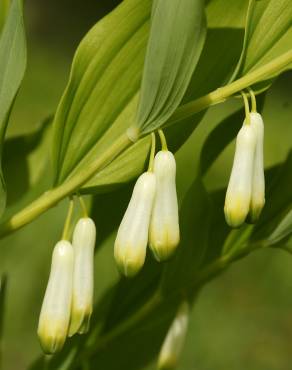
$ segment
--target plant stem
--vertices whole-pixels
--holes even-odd
[[[65,197],[75,192],[100,170],[108,164],[120,154],[124,150],[128,147],[133,144],[126,133],[120,136],[108,149],[93,162],[80,171],[77,175],[73,176],[57,187],[47,192],[28,206],[0,225],[0,238],[18,229],[32,221],[44,212],[55,205]],[[269,76],[279,73],[283,68],[292,62],[292,50],[291,50],[263,66],[251,72],[235,81],[204,96],[179,107],[167,123],[169,125],[182,120],[188,118],[212,105],[219,103],[231,96]]]
[[[47,210],[55,205],[66,196],[73,194],[95,174],[99,170],[103,168],[113,160],[132,143],[126,134],[124,134],[117,138],[115,142],[94,161],[87,166],[76,175],[66,181],[61,185],[45,193],[40,197],[25,208],[0,225],[0,238],[22,227],[30,222]]]
[[[167,123],[167,126],[173,124],[178,121],[191,117],[193,114],[205,109],[212,105],[216,104],[223,101],[230,96],[266,78],[278,73],[291,63],[292,63],[292,50],[290,50],[261,67],[258,68],[233,82],[202,97],[179,107]]]

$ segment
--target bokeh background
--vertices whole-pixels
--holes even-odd
[[[236,263],[225,273],[208,284],[202,291],[193,310],[190,327],[179,370],[248,370],[291,370],[292,336],[292,256],[278,250],[264,250]],[[8,133],[10,139],[26,133],[33,132],[44,118],[53,113],[67,81],[74,51],[87,30],[100,18],[118,4],[119,0],[72,0],[27,0],[25,6],[25,16],[28,35],[28,69],[12,115]],[[36,333],[38,316],[49,270],[50,258],[53,246],[60,236],[67,204],[62,203],[22,230],[0,242],[0,271],[8,274],[7,298],[5,304],[3,343],[3,370],[24,370],[41,353]],[[263,113],[266,125],[265,164],[270,166],[284,159],[291,148],[292,128],[292,74],[287,73],[278,79],[268,92]],[[209,131],[220,120],[238,108],[241,103],[234,99],[211,109],[197,129],[177,154],[178,166],[178,190],[189,186],[189,173],[196,170],[200,146]],[[113,236],[111,235],[96,256],[96,299],[100,296],[107,286],[115,282],[118,276],[112,255]],[[227,183],[235,143],[231,143],[212,167],[206,180],[207,187],[211,189]],[[15,162],[15,172],[9,183],[18,182],[18,168]]]

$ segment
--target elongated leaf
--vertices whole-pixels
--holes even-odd
[[[29,134],[19,136],[6,140],[3,155],[3,171],[6,181],[8,187],[7,212],[11,212],[11,208],[18,208],[20,203],[23,205],[24,200],[28,198],[32,199],[29,193],[33,193],[34,197],[37,196],[35,187],[38,187],[40,180],[46,187],[50,186],[52,180],[51,178],[52,174],[48,165],[49,159],[48,147],[49,145],[51,116],[41,123],[37,130]],[[18,181],[15,181],[15,173],[17,173]],[[40,190],[44,191],[45,187]]]
[[[13,0],[10,7],[9,12],[0,40],[0,165],[2,161],[3,142],[10,112],[16,95],[25,72],[26,62],[26,45],[22,9],[22,0]],[[5,209],[6,199],[6,188],[2,172],[0,168],[0,217]]]
[[[192,77],[190,84],[182,102],[186,103],[207,93],[226,83],[230,76],[231,72],[236,65],[241,52],[241,46],[244,36],[244,25],[246,9],[246,0],[229,0],[227,9],[225,0],[213,0],[208,3],[206,10],[207,24],[208,26],[206,39],[202,53],[195,71]]]
[[[209,135],[203,145],[200,158],[201,174],[204,175],[208,170],[212,164],[218,157],[219,155],[230,142],[234,139],[238,132],[242,124],[244,117],[244,109],[240,109],[229,116],[219,123],[213,130]]]
[[[75,169],[74,174],[87,163],[97,156],[119,135],[126,130],[134,119],[137,103],[137,93],[140,84],[146,44],[148,33],[148,25],[150,10],[150,1],[135,1],[128,0],[95,26],[85,38],[78,49],[73,64],[70,81],[56,115],[54,126],[54,161],[57,183],[61,182]],[[138,164],[139,169],[147,153],[148,146],[144,147],[143,156]],[[119,28],[119,33],[113,33],[112,28]],[[137,172],[134,164],[132,168]]]
[[[243,36],[243,31],[240,27],[240,20],[236,28],[225,27],[229,23],[224,23],[224,27],[219,25],[218,28],[212,28],[208,30],[206,41],[199,61],[196,69],[184,98],[185,103],[208,92],[224,82],[228,77],[240,54],[240,41]],[[133,147],[125,151],[122,155],[103,170],[98,173],[86,184],[82,190],[84,192],[98,192],[111,190],[111,184],[116,185],[124,183],[129,181],[144,169],[150,146],[150,138],[146,137],[134,144]],[[199,123],[203,115],[198,113],[194,118],[182,121],[178,125],[174,125],[166,128],[165,131],[169,145],[172,151],[176,151],[180,146],[184,142]],[[211,20],[214,27],[218,27],[212,10],[207,7],[207,14]],[[134,105],[131,116],[127,114],[128,121],[133,122],[135,117],[135,107]],[[229,17],[232,26],[236,24],[233,17]],[[225,61],[218,65],[218,60]],[[83,166],[87,165],[84,161]]]
[[[60,183],[74,171],[76,171],[101,153],[118,136],[131,124],[130,118],[141,79],[142,69],[146,43],[150,10],[150,0],[142,1],[127,0],[92,28],[78,48],[73,62],[71,76],[63,97],[58,108],[54,122],[54,137],[53,160],[56,182]]]
[[[168,0],[156,0],[153,6],[151,21],[151,26],[147,50],[145,60],[140,99],[137,117],[137,123],[142,133],[147,133],[163,125],[179,105],[187,88],[200,56],[204,44],[205,36],[204,1],[200,0],[173,0],[170,4]]]
[[[8,10],[9,6],[10,0],[1,0],[0,5],[0,34],[4,25]]]
[[[2,367],[3,346],[3,329],[5,310],[5,304],[7,285],[7,276],[3,274],[0,277],[0,367]]]
[[[250,0],[246,26],[245,36],[243,49],[241,57],[235,73],[233,77],[245,74],[269,62],[288,51],[292,51],[291,41],[292,39],[292,2],[289,0]],[[268,79],[275,76],[266,76]],[[287,68],[291,68],[292,65],[288,65]]]
[[[200,179],[197,179],[190,188],[183,201],[180,211],[180,217],[181,239],[177,252],[173,259],[166,264],[162,282],[162,288],[165,292],[169,292],[180,289],[184,290],[191,281],[197,270],[201,265],[204,259],[208,246],[208,236],[211,218],[210,209],[210,202],[207,194]]]
[[[290,209],[284,216],[275,229],[269,237],[268,239],[268,243],[272,245],[280,242],[284,239],[288,237],[292,234],[292,210]]]
[[[244,0],[228,0],[228,7],[226,7],[226,0],[211,0],[207,2],[207,23],[209,28],[225,28],[227,27],[231,29],[244,28],[245,26],[246,16],[248,1]]]
[[[292,153],[290,152],[286,160],[282,165],[278,167],[276,172],[273,177],[272,182],[267,191],[267,201],[263,210],[263,212],[259,221],[256,225],[254,232],[253,239],[265,239],[269,237],[282,221],[285,214],[292,203],[291,180],[292,182]]]
[[[141,83],[143,64],[148,34],[148,26],[151,2],[127,0],[113,12],[95,26],[84,39],[78,49],[73,64],[70,80],[58,109],[54,123],[54,168],[56,183],[60,183],[70,176],[76,175],[110,145],[114,139],[135,122],[139,87]],[[239,23],[236,29],[227,28],[228,21],[223,27],[209,30],[200,60],[184,99],[186,102],[216,87],[225,80],[236,64],[240,53],[240,40],[244,36]],[[128,182],[139,174],[143,169],[148,156],[149,146],[149,139],[145,138],[139,141],[84,185],[81,191],[87,193],[110,191],[114,186]],[[197,115],[193,118],[183,121],[165,131],[171,148],[174,152],[184,142],[201,119],[203,115]],[[228,59],[218,65],[217,56],[221,60],[224,55],[228,55]],[[230,15],[229,20],[235,25],[234,19]],[[210,17],[214,17],[211,10]],[[230,48],[234,44],[239,46]],[[112,31],[117,28],[119,32]],[[210,76],[217,77],[212,80]]]
[[[6,307],[5,306],[6,302],[7,286],[7,276],[3,273],[0,277],[0,367],[2,370],[3,364],[3,354],[4,348],[3,343],[4,345],[3,336],[3,330],[5,315],[5,311]]]
[[[124,332],[120,335],[115,336],[106,346],[99,348],[93,348],[93,351],[88,362],[89,369],[104,368],[110,370],[121,370],[119,369],[135,370],[144,369],[146,365],[150,364],[158,355],[158,353],[169,326],[175,314],[177,303],[176,301],[167,301],[142,320],[134,327]]]

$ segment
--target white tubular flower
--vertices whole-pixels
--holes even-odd
[[[232,170],[226,194],[224,211],[227,223],[232,227],[239,227],[245,220],[249,212],[251,198],[253,169],[255,153],[256,139],[256,134],[254,128],[251,124],[244,123],[237,136],[236,143],[236,147]]]
[[[176,164],[174,156],[170,151],[162,150],[156,154],[154,162],[154,173],[156,176],[157,186],[153,209],[151,218],[149,239],[150,243],[150,247],[155,257],[159,261],[164,261],[172,255],[180,241],[179,221],[178,212],[178,205],[175,180],[176,172]]]
[[[158,370],[174,369],[176,367],[184,344],[187,331],[189,318],[189,306],[187,302],[183,302],[180,306],[178,310],[177,314],[172,323],[169,329],[165,338],[159,355],[158,364]]]
[[[252,190],[249,218],[252,223],[257,221],[264,206],[265,202],[265,186],[263,153],[264,131],[264,123],[262,118],[260,114],[252,112],[250,115],[251,125],[256,132],[256,145],[253,171]]]
[[[144,263],[146,255],[146,250],[148,242],[148,234],[150,218],[152,210],[156,187],[156,179],[154,174],[150,172],[146,172],[141,175],[136,182],[130,202],[120,225],[117,235],[114,248],[114,255],[119,268],[123,274],[130,277],[135,275],[140,270]]]
[[[78,332],[82,334],[88,331],[90,319],[92,312],[93,304],[94,270],[94,252],[96,236],[96,229],[94,221],[90,218],[81,218],[77,223],[74,230],[72,243],[74,252],[73,292],[72,297],[71,319],[69,331],[69,336],[71,336]]]
[[[61,350],[63,346],[67,336],[70,317],[72,290],[73,263],[73,249],[70,242],[63,240],[57,243],[54,249],[52,258],[51,271],[46,291],[41,310],[38,327],[38,335],[43,349],[45,353],[51,354]]]

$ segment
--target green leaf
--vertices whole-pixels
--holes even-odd
[[[51,125],[52,116],[43,121],[35,131],[29,134],[14,137],[6,141],[3,154],[3,173],[8,187],[7,208],[5,214],[7,216],[18,210],[46,190],[52,184],[52,172],[49,163],[49,156],[48,149],[51,137]],[[17,173],[17,182],[15,179],[15,173]]]
[[[132,146],[120,155],[118,159],[113,161],[110,165],[106,167],[95,175],[86,185],[81,191],[81,193],[98,193],[111,191],[117,187],[128,182],[137,176],[138,173],[142,173],[147,164],[147,160],[149,155],[149,151],[151,143],[151,139],[147,136]]]
[[[132,111],[136,105],[137,94],[140,83],[146,43],[150,10],[150,0],[127,0],[94,26],[85,37],[78,48],[74,58],[69,82],[57,111],[54,122],[53,161],[56,183],[60,183],[72,173],[76,172],[98,155],[130,125]]]
[[[121,370],[119,369],[135,370],[142,369],[157,357],[161,346],[170,324],[175,314],[177,307],[177,301],[167,301],[142,320],[139,324],[113,339],[110,343],[103,347],[95,349],[88,362],[89,369],[93,369],[100,368],[110,370]],[[130,350],[131,347],[137,349],[134,351]]]
[[[206,39],[202,53],[195,71],[193,75],[183,101],[185,103],[200,97],[226,83],[230,77],[231,72],[235,67],[239,59],[242,47],[242,43],[244,36],[244,18],[246,11],[246,0],[230,0],[226,9],[226,0],[213,0],[208,3],[206,10],[207,24],[208,26]]]
[[[150,32],[145,60],[141,90],[137,116],[137,125],[140,129],[142,134],[150,132],[163,125],[180,104],[199,59],[204,43],[206,32],[204,13],[204,1],[200,0],[174,0],[170,3],[166,0],[157,0],[153,6]]]
[[[249,5],[246,26],[245,36],[242,54],[240,60],[233,78],[247,74],[257,68],[266,64],[279,56],[292,49],[291,45],[292,35],[292,2],[289,0],[250,0]],[[267,80],[275,76],[266,76]],[[286,69],[292,67],[292,65],[288,65]]]
[[[204,261],[204,265],[209,263],[217,258],[221,255],[223,250],[223,246],[228,236],[232,232],[227,224],[225,220],[224,213],[224,205],[226,189],[224,188],[214,191],[209,194],[212,207],[211,211],[212,215],[210,229],[211,231],[208,240],[208,247]]]
[[[235,28],[225,28],[226,23],[221,27],[208,29],[206,41],[198,64],[183,100],[187,102],[208,92],[226,81],[232,69],[236,64],[241,51],[240,46],[240,41],[243,36],[243,30],[239,28],[240,21]],[[128,149],[108,166],[99,172],[85,185],[81,191],[85,193],[92,192],[96,193],[111,190],[112,186],[116,186],[127,182],[134,178],[145,169],[150,146],[150,138],[145,137]],[[202,120],[203,113],[196,115],[190,119],[182,121],[177,125],[173,125],[165,129],[165,132],[169,146],[174,153]],[[215,17],[212,9],[207,8],[207,14],[211,20]],[[129,121],[134,121],[135,113],[135,105],[131,115],[126,116]],[[235,25],[234,17],[230,16],[230,21]],[[218,60],[224,60],[224,63],[218,64]],[[217,27],[217,23],[212,20],[212,24]],[[84,161],[83,166],[87,165]],[[230,50],[231,44],[233,46]]]
[[[135,122],[144,58],[149,27],[150,1],[140,1],[126,0],[115,10],[95,26],[82,41],[75,55],[70,80],[58,109],[54,123],[54,140],[53,144],[54,174],[56,184],[61,184],[68,176],[76,175],[98,156],[124,131]],[[240,52],[240,43],[243,33],[240,28],[230,29],[227,21],[224,26],[208,30],[207,37],[200,60],[184,98],[186,102],[216,87],[224,81],[236,65]],[[143,170],[148,157],[150,139],[146,137],[138,142],[98,173],[80,190],[85,193],[110,191],[115,186],[128,182],[137,176]],[[182,121],[166,130],[166,134],[171,150],[175,151],[187,138],[202,118],[202,114],[198,114],[192,118]],[[221,60],[225,54],[229,56],[226,61],[218,64],[217,57]],[[236,23],[231,15],[229,19]],[[119,32],[112,31],[119,28]],[[231,47],[234,43],[237,47]]]
[[[5,21],[7,14],[9,6],[10,0],[1,0],[0,5],[0,35],[2,30],[4,23],[5,25]]]
[[[253,240],[263,240],[269,238],[283,220],[283,216],[287,213],[292,204],[291,181],[292,183],[292,152],[290,152],[285,162],[281,166],[277,166],[273,171],[273,176],[271,180],[271,183],[267,190],[266,201],[261,217],[255,227],[253,235]]]
[[[56,183],[63,182],[69,175],[77,173],[97,156],[134,121],[138,99],[138,91],[141,80],[148,30],[148,23],[150,11],[150,2],[133,1],[128,0],[96,25],[85,38],[78,49],[73,63],[70,81],[61,102],[56,115],[54,125],[54,157]],[[145,139],[128,150],[110,170],[102,175],[100,186],[123,183],[137,175],[143,167],[148,154],[149,140]],[[88,188],[90,192],[98,186],[100,179],[98,175],[93,184],[89,183]],[[119,33],[113,33],[112,29],[119,23]],[[131,166],[127,165],[131,160]],[[115,84],[113,89],[113,80]]]
[[[162,281],[162,291],[167,292],[185,290],[192,281],[194,276],[201,265],[204,259],[207,250],[211,219],[211,206],[209,197],[200,179],[197,178],[187,193],[180,208],[180,218],[181,240],[176,253],[172,260],[166,263]]]
[[[202,176],[205,175],[208,170],[213,163],[224,149],[236,136],[239,130],[242,125],[244,117],[244,109],[242,108],[224,119],[213,129],[205,141],[202,148],[200,158],[200,168]]]
[[[207,23],[209,28],[224,28],[228,27],[230,29],[245,28],[245,22],[248,2],[245,0],[229,0],[227,9],[225,0],[209,0],[207,6]]]
[[[152,256],[148,253],[146,262],[141,272],[133,279],[128,279],[122,278],[116,288],[115,294],[111,304],[103,330],[105,333],[116,325],[135,312],[153,296],[159,284],[162,270],[161,265],[156,262]],[[119,308],[117,311],[117,305]]]
[[[268,238],[267,240],[269,245],[273,245],[278,243],[282,241],[284,239],[292,235],[292,214],[291,205],[289,211],[285,213],[284,217],[281,219],[279,223],[275,229]]]
[[[5,25],[0,40],[0,124],[0,162],[2,162],[3,143],[10,112],[18,90],[24,75],[26,64],[26,45],[22,9],[22,0],[13,0],[11,4]],[[6,199],[6,188],[2,172],[0,168],[0,217],[5,209]]]
[[[0,278],[0,366],[2,366],[2,361],[3,341],[3,328],[5,309],[5,304],[7,285],[7,276],[3,274],[2,274]]]

